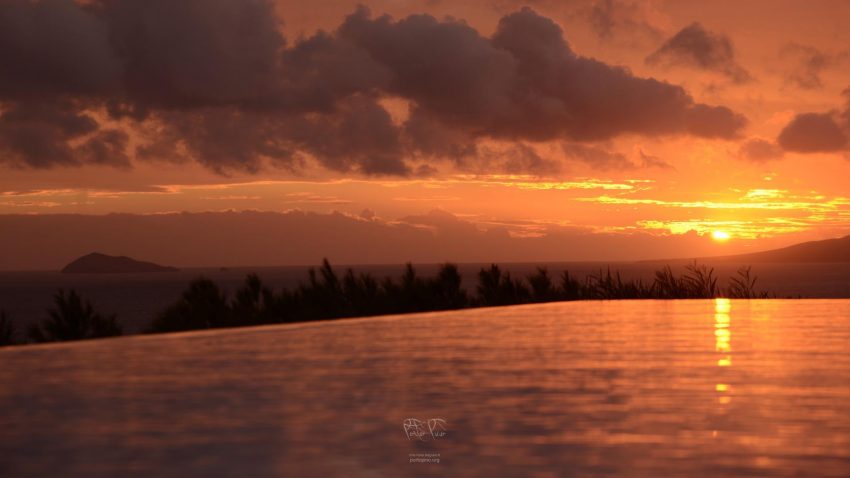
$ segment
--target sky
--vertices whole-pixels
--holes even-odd
[[[293,217],[343,218],[335,235],[369,223],[386,228],[410,227],[437,236],[460,223],[468,240],[490,242],[494,259],[537,257],[514,249],[547,246],[544,259],[650,258],[681,250],[706,255],[753,251],[850,234],[850,32],[846,28],[850,2],[836,0],[658,1],[603,0],[550,1],[388,0],[368,2],[264,0],[7,0],[0,3],[0,184],[0,224],[15,224],[19,214],[48,225],[65,224],[66,215],[186,217],[184,213],[222,215],[258,211]],[[36,255],[30,229],[6,226],[6,250]],[[393,254],[368,256],[372,262],[431,256],[406,243],[386,244]],[[473,260],[471,249],[445,250],[446,260]],[[78,238],[79,247],[109,248],[109,241]],[[70,232],[38,246],[54,249]],[[24,259],[0,264],[27,268]],[[560,243],[581,247],[558,253]],[[213,261],[213,252],[192,262]],[[283,221],[287,227],[317,227]]]

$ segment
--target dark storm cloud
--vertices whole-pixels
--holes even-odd
[[[125,166],[129,163],[125,151],[126,145],[126,134],[112,130],[98,131],[98,124],[92,117],[80,113],[75,105],[68,103],[20,102],[12,104],[7,104],[0,118],[0,161],[19,167],[28,167],[40,169],[61,165],[78,165],[83,161],[120,166]],[[74,147],[68,143],[77,139],[83,143]]]
[[[386,16],[371,18],[364,8],[348,17],[339,30],[340,35],[363,48],[394,73],[390,92],[414,101],[419,106],[417,122],[424,118],[465,132],[471,137],[489,137],[503,139],[547,140],[562,138],[590,141],[609,138],[626,133],[654,135],[665,134],[689,134],[712,137],[732,137],[744,125],[744,119],[727,108],[697,104],[682,88],[654,80],[635,77],[626,70],[576,55],[564,39],[562,29],[551,20],[527,8],[502,18],[492,38],[484,38],[466,24],[452,20],[440,21],[428,15],[412,16],[397,22]]]
[[[144,159],[180,159],[184,154],[213,170],[221,173],[240,169],[257,173],[261,168],[264,159],[279,167],[296,170],[303,165],[303,152],[309,153],[328,169],[345,172],[358,171],[366,174],[385,175],[405,175],[408,171],[402,159],[397,131],[388,113],[372,99],[355,97],[344,101],[330,114],[315,113],[307,116],[293,115],[271,115],[256,111],[216,108],[186,112],[169,112],[159,116],[164,125],[155,142],[139,151]]]
[[[28,98],[47,98],[65,94],[100,95],[112,91],[117,87],[120,75],[120,63],[108,41],[107,24],[82,8],[72,0],[3,0],[0,4],[0,101]]]
[[[337,171],[359,171],[366,174],[383,175],[406,175],[409,171],[402,158],[402,152],[397,130],[386,110],[373,100],[359,97],[355,97],[339,107],[336,114],[305,121],[296,135],[291,135],[297,146],[315,156],[324,166]]]
[[[744,83],[752,79],[749,73],[737,63],[732,42],[727,36],[706,30],[701,24],[695,22],[681,30],[662,44],[658,49],[646,58],[646,63],[650,65],[677,65],[688,66],[720,73],[736,83]]]
[[[514,99],[509,97],[516,71],[516,59],[508,52],[498,48],[472,28],[464,23],[452,20],[440,21],[429,15],[413,15],[396,22],[387,15],[373,19],[365,8],[360,8],[341,25],[338,33],[343,38],[362,48],[380,63],[387,66],[393,74],[389,87],[389,92],[412,100],[451,126],[475,125],[477,129],[490,129],[495,121],[514,105]]]
[[[338,102],[354,94],[376,94],[386,89],[392,77],[388,68],[377,62],[364,50],[346,41],[325,32],[319,32],[312,36],[299,40],[294,47],[285,51],[282,56],[282,77],[280,91],[282,97],[279,101],[281,105],[291,110],[313,110],[329,112],[333,111]]]
[[[726,107],[699,104],[679,86],[634,76],[627,70],[574,54],[557,24],[527,8],[502,18],[493,36],[488,38],[461,21],[417,14],[398,20],[357,9],[333,32],[318,32],[287,45],[269,0],[95,0],[83,6],[70,0],[11,0],[0,5],[0,62],[21,67],[0,69],[0,146],[16,164],[40,167],[88,162],[127,165],[131,157],[146,159],[195,160],[223,174],[230,170],[259,171],[266,163],[297,170],[311,157],[331,170],[372,174],[405,175],[411,167],[404,158],[466,160],[482,152],[476,145],[482,138],[516,142],[517,161],[503,163],[503,168],[532,170],[552,166],[524,148],[525,141],[566,140],[592,142],[626,134],[655,135],[691,135],[713,138],[735,138],[746,120]],[[94,120],[99,110],[134,127],[144,141],[127,156],[128,134],[106,129]],[[379,99],[389,96],[407,100],[411,112],[404,124],[395,123]]]
[[[278,53],[285,43],[278,26],[270,2],[266,0],[100,0],[92,7],[93,13],[108,29],[112,49],[122,62],[124,86],[129,101],[141,103],[145,108],[227,105],[254,105],[265,102],[275,92],[279,70]]]
[[[128,135],[123,131],[115,129],[102,129],[89,139],[82,144],[76,151],[77,156],[81,161],[96,164],[105,164],[123,168],[129,168],[130,164],[130,159],[127,153],[127,147],[129,139]]]

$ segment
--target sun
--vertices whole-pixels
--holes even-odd
[[[724,231],[716,230],[711,233],[711,235],[712,239],[719,242],[723,242],[729,240],[731,237],[731,235]]]

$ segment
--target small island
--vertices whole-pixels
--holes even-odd
[[[124,256],[112,256],[94,252],[81,257],[71,262],[60,271],[64,273],[142,273],[165,272],[174,272],[179,270],[173,267],[163,266],[150,262],[140,261]]]

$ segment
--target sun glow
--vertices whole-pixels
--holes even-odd
[[[716,241],[723,242],[728,240],[731,238],[730,234],[724,231],[718,230],[714,230],[711,234],[712,239]]]

